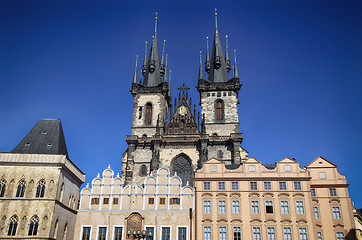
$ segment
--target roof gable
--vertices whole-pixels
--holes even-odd
[[[324,158],[320,156],[318,157],[317,158],[305,167],[310,168],[329,168],[327,167],[332,168],[330,167],[335,168],[338,166],[336,165]]]
[[[299,162],[294,159],[287,157],[286,157],[281,160],[276,163],[297,163]]]

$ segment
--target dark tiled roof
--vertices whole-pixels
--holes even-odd
[[[358,209],[356,209],[357,213],[361,216],[362,216],[362,208]]]
[[[266,168],[271,170],[276,168],[276,164],[264,164],[262,165],[266,167]]]
[[[66,144],[60,119],[41,119],[31,130],[23,139],[11,152],[14,153],[20,153],[43,154],[55,154],[68,155]]]
[[[225,168],[229,170],[233,170],[238,168],[242,165],[240,164],[232,164],[228,165],[225,165]]]

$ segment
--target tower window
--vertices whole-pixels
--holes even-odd
[[[216,120],[222,120],[224,119],[223,114],[223,104],[221,100],[218,100],[216,103]]]
[[[28,234],[29,236],[33,236],[37,235],[39,222],[39,217],[35,215],[31,218],[30,222]]]
[[[18,218],[15,214],[10,220],[8,231],[8,236],[15,236],[16,234],[16,232],[18,224]]]
[[[223,154],[222,150],[218,150],[218,159],[221,160],[223,159]]]
[[[36,192],[36,197],[42,197],[40,198],[44,197],[45,187],[45,182],[43,179],[39,181]]]
[[[24,180],[23,179],[19,181],[17,188],[16,197],[24,197],[25,187],[26,184]]]
[[[146,106],[146,123],[147,125],[151,125],[152,121],[152,104],[150,103],[149,102]]]
[[[140,175],[142,176],[146,176],[147,172],[147,167],[144,165],[142,165],[140,169]]]

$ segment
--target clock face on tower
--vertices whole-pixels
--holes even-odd
[[[181,115],[185,115],[187,112],[187,110],[185,106],[181,106],[179,109],[179,114]]]

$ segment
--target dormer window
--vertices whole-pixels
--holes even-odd
[[[146,125],[151,125],[152,121],[152,104],[150,103],[149,102],[146,106]]]

